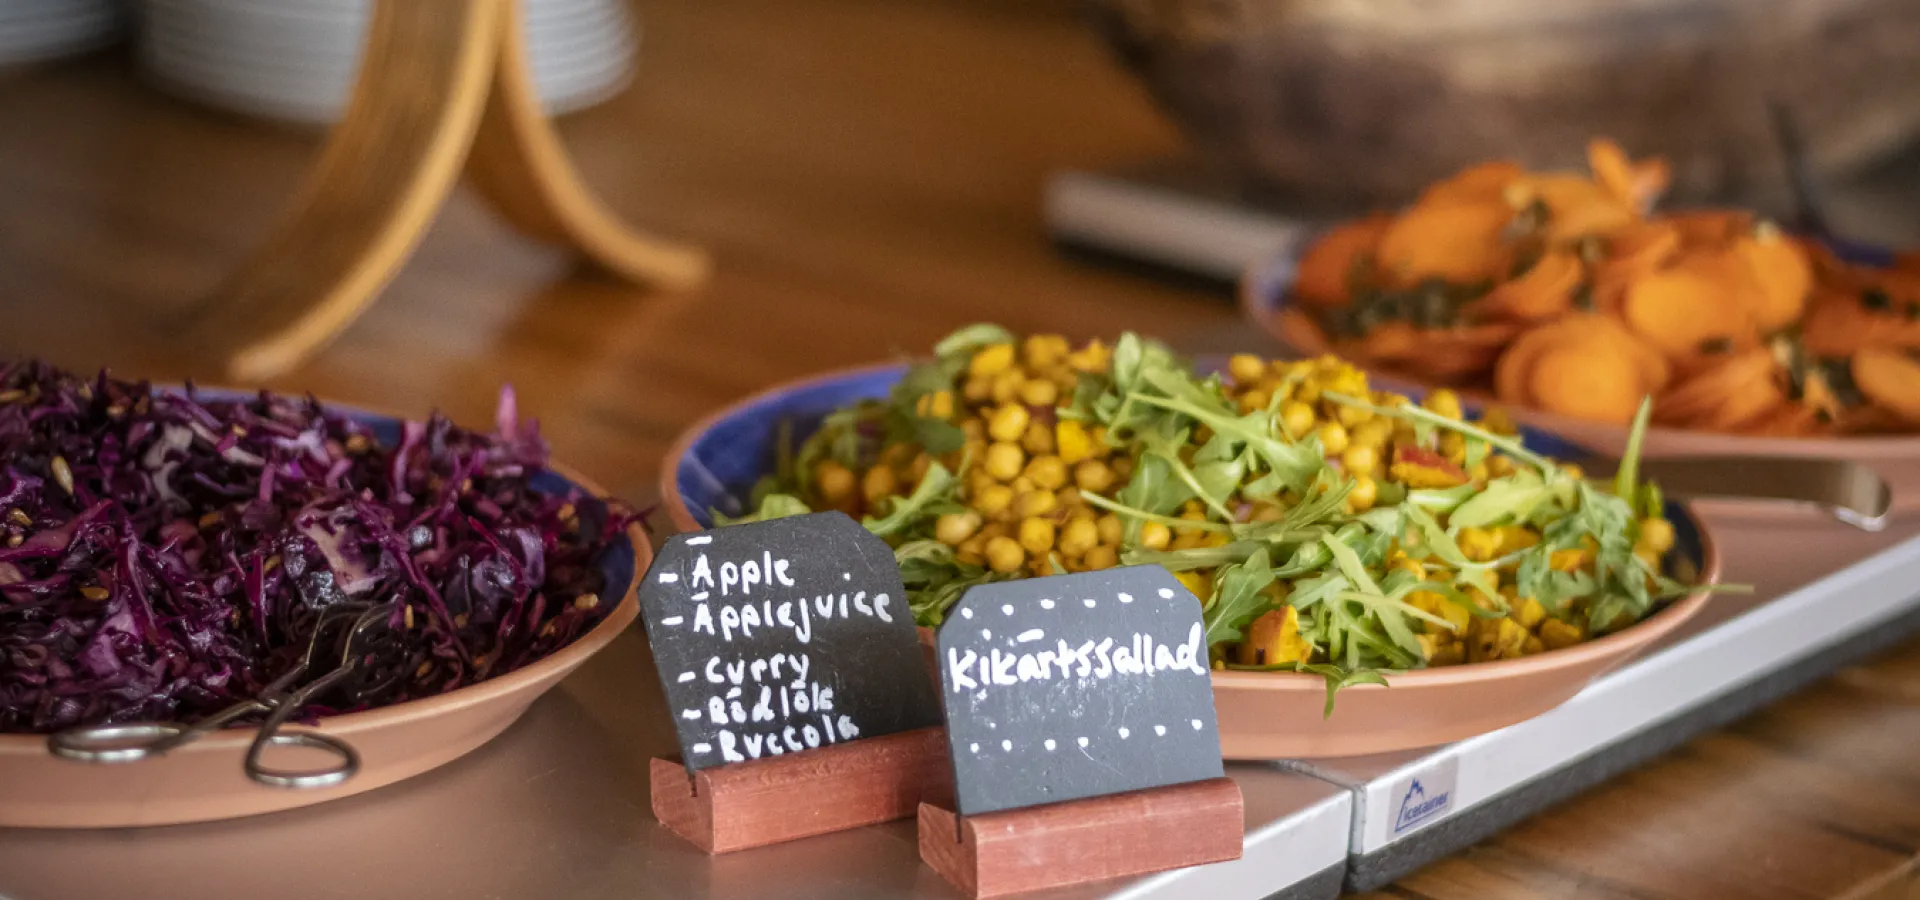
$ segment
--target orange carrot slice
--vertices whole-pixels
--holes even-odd
[[[1626,226],[1637,219],[1633,209],[1594,181],[1576,175],[1556,174],[1531,175],[1515,182],[1508,191],[1508,204],[1514,208],[1523,208],[1536,200],[1545,204],[1549,212],[1545,235],[1552,243],[1564,243],[1589,235],[1604,234]]]
[[[1619,397],[1631,392],[1636,409],[1639,397],[1661,390],[1670,375],[1665,359],[1613,319],[1602,315],[1576,314],[1530,330],[1514,341],[1499,359],[1494,372],[1495,391],[1501,400],[1604,421],[1615,421]],[[1548,359],[1563,357],[1592,367],[1598,395],[1589,402],[1570,396],[1575,390],[1565,382],[1574,364],[1560,361],[1544,372],[1540,369]],[[1634,410],[1629,408],[1623,416],[1630,418]]]
[[[1658,397],[1654,409],[1655,420],[1664,424],[1727,430],[1759,418],[1787,398],[1778,381],[1778,364],[1766,347],[1755,348],[1727,355],[1692,374]]]
[[[1679,230],[1683,246],[1689,247],[1706,246],[1712,247],[1722,246],[1742,234],[1752,233],[1754,215],[1749,211],[1706,209],[1667,214],[1660,220]]]
[[[1641,221],[1633,223],[1607,235],[1605,241],[1607,256],[1599,266],[1601,275],[1608,278],[1631,279],[1656,271],[1667,263],[1679,249],[1681,242],[1679,230],[1667,222]]]
[[[1588,163],[1596,181],[1617,198],[1624,202],[1630,202],[1633,195],[1634,174],[1631,160],[1618,144],[1607,138],[1597,137],[1589,141],[1587,151]]]
[[[1410,286],[1430,277],[1456,283],[1470,283],[1494,277],[1502,259],[1500,234],[1512,217],[1512,211],[1503,204],[1449,202],[1415,206],[1394,221],[1381,238],[1375,258],[1388,280],[1400,286]]]
[[[1610,350],[1604,342],[1567,341],[1544,352],[1527,375],[1528,392],[1534,405],[1545,410],[1577,418],[1602,422],[1625,423],[1632,419],[1644,395],[1638,374],[1629,362]]]
[[[1498,285],[1487,295],[1469,305],[1466,311],[1477,317],[1525,322],[1549,319],[1567,312],[1573,308],[1573,293],[1584,273],[1578,255],[1564,248],[1546,252],[1527,270],[1518,277]]]
[[[1851,364],[1853,380],[1865,397],[1909,423],[1920,423],[1920,362],[1906,352],[1890,348],[1872,347],[1862,350],[1853,357]]]
[[[1511,161],[1499,160],[1475,165],[1430,186],[1422,193],[1416,205],[1423,206],[1462,203],[1491,205],[1501,203],[1506,187],[1526,173],[1520,166]]]
[[[1794,242],[1783,237],[1776,228],[1762,225],[1750,236],[1742,237],[1735,242],[1733,252],[1743,259],[1753,275],[1756,289],[1750,298],[1749,311],[1757,327],[1764,333],[1776,331],[1798,321],[1804,312],[1813,281],[1812,265],[1802,249]]]
[[[1707,353],[1744,349],[1757,342],[1758,335],[1741,294],[1749,288],[1736,279],[1736,273],[1745,274],[1741,268],[1728,266],[1715,255],[1688,256],[1675,265],[1634,281],[1626,292],[1622,311],[1627,325],[1671,359],[1691,359]]]
[[[1291,293],[1294,302],[1313,308],[1322,308],[1342,305],[1350,299],[1350,281],[1358,265],[1362,265],[1392,222],[1392,217],[1382,214],[1339,225],[1322,234],[1301,257]]]

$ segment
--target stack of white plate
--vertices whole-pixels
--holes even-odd
[[[374,0],[143,0],[138,52],[144,69],[164,86],[188,98],[231,111],[303,123],[332,123],[342,115],[356,73]],[[633,74],[638,32],[625,0],[521,0],[522,12],[536,87],[549,112],[561,113],[593,105],[621,89]]]
[[[0,64],[32,62],[89,51],[110,43],[120,34],[122,25],[121,4],[118,0],[0,0]]]

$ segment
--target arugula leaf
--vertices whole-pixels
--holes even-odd
[[[976,323],[954,331],[935,345],[934,350],[936,357],[943,358],[970,356],[982,348],[998,344],[1015,344],[1018,340],[1013,333],[1001,326],[989,323]]]
[[[861,523],[873,534],[885,537],[900,531],[928,514],[932,505],[950,498],[957,484],[950,472],[938,462],[932,462],[910,496],[893,498],[892,506],[884,517],[877,519],[869,515]]]
[[[1632,422],[1626,446],[1616,473],[1614,494],[1631,503],[1638,493],[1636,484],[1642,447],[1652,410],[1652,399],[1649,395],[1643,399]]]
[[[754,512],[735,518],[730,518],[716,509],[709,512],[715,527],[763,521],[792,516],[809,514],[813,511],[800,499],[789,494],[771,493],[762,498]]]
[[[1553,498],[1552,489],[1533,471],[1520,471],[1508,476],[1491,480],[1477,493],[1453,510],[1449,518],[1449,531],[1457,533],[1458,529],[1525,522],[1538,505]]]
[[[1243,640],[1245,627],[1260,615],[1281,605],[1264,592],[1275,582],[1275,576],[1266,550],[1263,546],[1249,555],[1245,561],[1222,570],[1215,580],[1213,592],[1203,612],[1207,645],[1212,646],[1222,642]]]

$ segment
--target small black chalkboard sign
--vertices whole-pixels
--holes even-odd
[[[957,812],[973,815],[1223,777],[1223,767],[1200,606],[1196,598],[1161,566],[1149,565],[990,584],[970,589],[949,612],[938,633],[939,664],[950,751],[955,768]]]
[[[726,527],[674,537],[664,544],[639,593],[646,629],[689,771],[771,757],[940,724],[940,715],[901,578],[890,547],[843,513],[829,512]]]

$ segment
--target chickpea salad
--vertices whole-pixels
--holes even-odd
[[[1311,672],[1327,678],[1329,713],[1337,689],[1408,670],[1523,657],[1562,648],[1628,626],[1668,601],[1696,590],[1689,561],[1668,558],[1676,536],[1657,486],[1636,481],[1638,450],[1649,412],[1642,408],[1617,477],[1605,485],[1526,448],[1499,410],[1471,420],[1452,391],[1435,390],[1422,401],[1370,389],[1365,374],[1336,357],[1291,361],[1234,355],[1222,373],[1202,373],[1164,347],[1134,335],[1074,347],[1061,335],[1017,336],[998,326],[976,324],[939,342],[932,360],[912,366],[888,396],[832,411],[804,441],[783,421],[776,470],[754,486],[751,514],[719,524],[838,509],[893,545],[918,623],[932,627],[969,587],[992,581],[1150,563],[1166,566],[1200,599],[1214,669]]]

